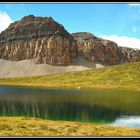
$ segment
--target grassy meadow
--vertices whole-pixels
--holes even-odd
[[[0,117],[0,136],[140,136],[140,129],[127,128],[123,127],[119,127],[105,126],[92,124],[86,123],[75,122],[59,121],[43,120],[36,118],[16,117]]]
[[[47,87],[81,87],[102,88],[117,88],[137,90],[140,90],[140,62],[136,62],[136,63],[123,64],[119,65],[106,67],[102,68],[87,70],[82,71],[78,72],[70,72],[62,74],[58,74],[42,76],[25,77],[19,78],[0,78],[0,85],[8,85],[27,86]]]

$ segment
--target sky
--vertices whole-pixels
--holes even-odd
[[[0,32],[6,29],[10,24],[11,23],[19,20],[25,16],[30,15],[48,17],[52,16],[51,17],[56,21],[64,26],[66,30],[70,33],[79,32],[89,32],[98,37],[114,41],[115,42],[119,45],[134,48],[139,48],[140,50],[140,3],[134,4],[100,4],[66,4],[31,4],[23,3],[21,4],[0,4]]]

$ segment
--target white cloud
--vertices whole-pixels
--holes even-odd
[[[10,18],[6,12],[1,12],[0,10],[0,32],[4,30],[12,23],[12,19]]]
[[[140,7],[140,4],[128,4],[129,6],[133,6]]]
[[[134,38],[132,38],[125,36],[112,35],[108,36],[109,35],[104,35],[99,37],[101,37],[101,38],[113,41],[115,42],[120,46],[133,48],[140,49],[140,39]]]

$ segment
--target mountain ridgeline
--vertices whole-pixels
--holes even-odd
[[[67,32],[65,28],[51,17],[36,17],[32,15],[23,17],[20,21],[13,22],[5,31],[1,32],[0,37],[0,59],[10,60],[13,61],[17,61],[27,59],[33,59],[36,64],[40,64],[44,63],[52,65],[60,66],[64,66],[71,65],[72,62],[76,60],[80,56],[92,63],[91,65],[96,63],[101,64],[106,66],[109,65],[115,65],[124,63],[135,62],[140,61],[140,50],[133,49],[119,46],[114,42],[96,37],[90,33],[84,32],[80,32],[71,34]]]

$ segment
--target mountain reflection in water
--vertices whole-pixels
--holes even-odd
[[[140,108],[139,104],[140,94],[138,91],[133,92],[122,90],[103,90],[79,89],[81,90],[73,89],[39,89],[35,88],[17,87],[12,87],[0,86],[0,116],[21,116],[38,117],[43,119],[60,120],[75,121],[90,122],[108,124],[118,126],[116,125],[120,125],[131,124],[126,119],[122,120],[121,116],[131,117],[129,116],[134,116],[140,117]],[[131,128],[131,126],[135,127],[140,127],[140,122],[136,126],[132,120],[133,118],[130,119],[131,123],[132,121],[131,125],[125,125]]]

